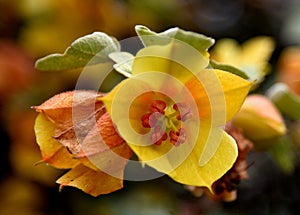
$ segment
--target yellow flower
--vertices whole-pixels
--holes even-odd
[[[270,68],[268,61],[274,49],[274,42],[271,37],[261,36],[250,39],[242,44],[241,47],[234,39],[223,39],[217,42],[212,52],[212,58],[218,62],[228,64],[235,67],[239,68],[245,72],[249,77],[248,81],[253,81],[258,84],[263,81],[265,75],[269,72]]]
[[[230,73],[214,69],[205,69],[209,61],[207,53],[203,55],[191,47],[178,41],[172,41],[168,45],[160,46],[149,46],[140,50],[133,61],[131,78],[125,80],[118,85],[109,93],[101,98],[120,135],[136,154],[142,163],[150,166],[160,172],[167,174],[176,181],[188,185],[211,187],[212,183],[221,177],[231,168],[237,157],[237,146],[235,140],[220,128],[238,112],[251,86],[250,82]]]

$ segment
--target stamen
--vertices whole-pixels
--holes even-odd
[[[151,127],[150,124],[150,115],[153,113],[149,113],[145,114],[141,117],[142,125],[144,128],[150,128]]]
[[[166,140],[167,140],[167,133],[163,131],[162,131],[160,126],[158,126],[154,128],[154,131],[151,136],[152,142],[156,145],[161,145],[162,142]]]
[[[173,105],[173,109],[179,112],[179,113],[176,118],[179,120],[183,121],[183,122],[187,120],[188,119],[192,118],[192,113],[190,109],[186,104],[182,103],[178,103]]]
[[[178,146],[183,143],[185,142],[186,138],[186,133],[184,129],[182,128],[181,128],[176,132],[172,130],[169,133],[170,141],[174,146]]]
[[[181,123],[183,123],[179,121],[184,121],[192,117],[192,114],[190,110],[189,106],[183,103],[178,103],[173,105],[167,106],[166,102],[162,100],[156,100],[152,102],[149,108],[149,112],[144,114],[141,118],[143,128],[152,128],[151,140],[153,144],[157,145],[161,145],[163,141],[167,140],[169,136],[169,140],[174,146],[178,146],[186,141],[187,136],[185,130],[181,127]],[[161,126],[165,123],[166,130],[163,130]],[[169,131],[169,135],[167,133]]]
[[[142,123],[142,125],[144,128],[148,128],[155,127],[160,119],[163,117],[164,117],[161,113],[157,112],[153,112],[155,113],[148,113],[143,115],[141,119]]]
[[[155,100],[151,105],[149,108],[149,110],[151,113],[155,112],[159,112],[163,114],[165,113],[164,110],[166,107],[166,102],[162,100]]]

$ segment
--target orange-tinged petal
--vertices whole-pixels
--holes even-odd
[[[191,94],[184,85],[173,77],[165,73],[147,72],[133,76],[133,77],[122,82],[104,97],[100,98],[104,103],[112,119],[116,126],[121,137],[127,141],[125,142],[141,145],[149,145],[153,144],[149,140],[151,133],[148,128],[144,128],[142,125],[142,116],[148,113],[151,103],[155,100],[163,100],[168,106],[188,100],[189,104],[188,105],[191,112],[195,119],[199,119],[198,114],[197,107]],[[156,84],[156,80],[159,80],[161,77],[167,81],[164,88],[159,88]]]
[[[54,124],[45,117],[44,114],[39,114],[36,120],[34,130],[35,128],[36,138],[37,142],[40,148],[42,155],[42,159],[49,164],[57,168],[71,168],[77,165],[79,162],[78,160],[73,158],[73,157],[68,151],[65,147],[52,137],[55,128]]]
[[[192,94],[195,101],[198,107],[200,118],[201,120],[213,122],[214,125],[223,125],[231,119],[239,110],[245,98],[248,93],[251,86],[251,82],[249,82],[235,75],[221,70],[211,69],[207,69],[198,73],[196,77],[189,80],[185,85]]]
[[[130,79],[126,79],[118,84],[115,88],[103,97],[99,97],[98,100],[101,100],[104,104],[108,113],[112,118],[113,113],[112,112],[112,106],[119,106],[121,109],[125,103],[129,102],[131,101],[129,101],[133,92],[144,91],[146,92],[151,91],[151,88],[145,84],[138,84],[139,80],[135,80],[132,78]],[[126,86],[128,82],[134,82],[132,81],[136,82],[130,85],[130,86],[134,88],[126,87]],[[122,94],[122,97],[118,97],[118,99],[115,98],[117,97],[121,90]],[[118,114],[117,112],[113,114]]]
[[[61,177],[57,181],[60,185],[60,189],[61,189],[65,186],[72,186],[80,189],[86,193],[96,197],[97,196],[101,194],[107,194],[122,188],[123,186],[123,179],[113,177],[103,172],[93,170],[81,164],[79,164]]]

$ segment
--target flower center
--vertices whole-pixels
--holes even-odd
[[[149,112],[148,112],[141,117],[142,126],[145,128],[152,128],[151,141],[156,145],[161,145],[165,141],[169,140],[174,146],[178,146],[186,141],[186,134],[185,129],[181,127],[181,123],[192,117],[192,114],[189,107],[183,103],[176,103],[171,105],[167,105],[166,101],[160,100],[156,100],[152,102],[149,108]]]

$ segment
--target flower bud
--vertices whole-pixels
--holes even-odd
[[[280,113],[273,104],[266,96],[258,95],[251,95],[247,97],[241,109],[238,113],[233,120],[234,126],[242,129],[246,137],[253,141],[255,145],[255,149],[260,150],[266,149],[275,142],[275,140],[285,134],[286,128],[284,122]]]
[[[278,77],[279,81],[284,83],[290,88],[292,92],[300,96],[300,48],[298,47],[289,47],[285,49],[284,50],[280,56],[280,58],[278,64]]]

